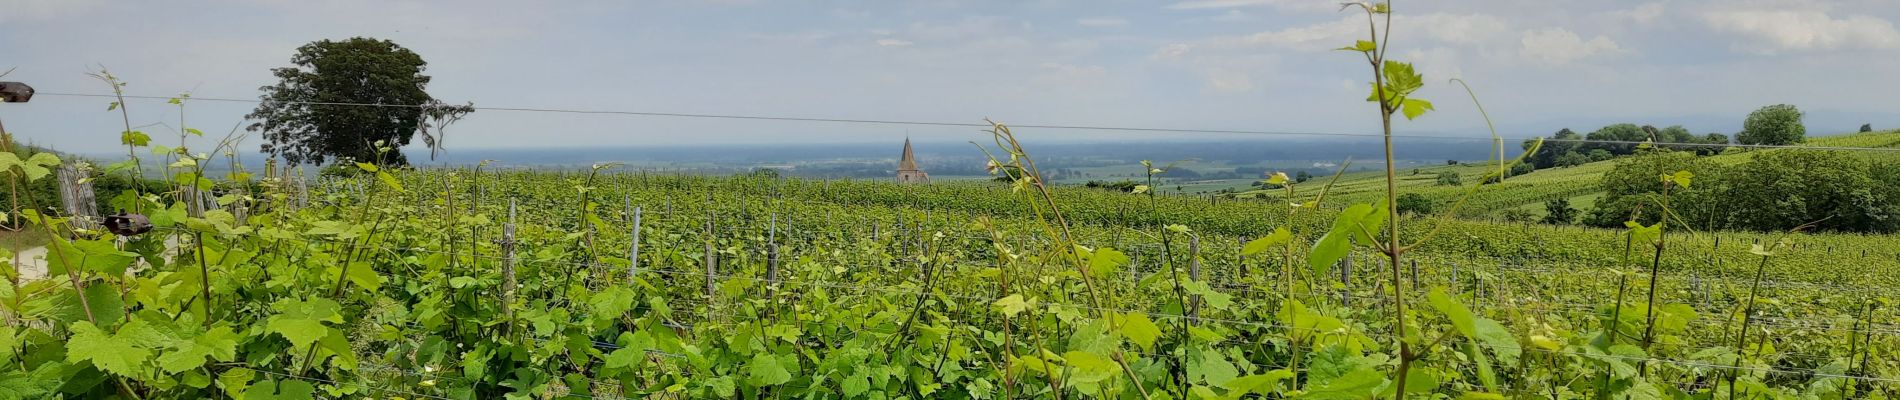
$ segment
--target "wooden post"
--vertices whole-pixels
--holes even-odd
[[[776,320],[777,295],[779,280],[779,246],[775,243],[768,243],[767,248],[767,261],[766,282],[768,293],[767,299],[768,301],[767,309],[772,320]]]
[[[704,258],[706,293],[710,302],[716,296],[716,284],[717,260],[713,242],[712,234],[715,226],[710,218],[705,222],[705,235]]]
[[[1199,240],[1199,236],[1190,236],[1189,250],[1190,254],[1189,264],[1190,270],[1190,280],[1196,282],[1201,282],[1201,270]],[[1193,295],[1189,301],[1189,316],[1191,321],[1198,322],[1200,314],[1200,304],[1202,300],[1200,295]]]
[[[509,205],[509,215],[508,222],[503,225],[503,236],[500,244],[503,252],[502,268],[503,282],[502,297],[505,314],[511,321],[514,315],[513,304],[517,284],[514,266],[516,245],[515,240],[515,233],[516,207],[515,200],[511,198]]]
[[[1350,283],[1351,272],[1353,268],[1352,255],[1349,250],[1347,255],[1342,260],[1342,264],[1340,270],[1340,281],[1342,285],[1342,289],[1340,292],[1340,300],[1342,306],[1350,304]]]
[[[642,215],[642,211],[640,207],[633,207],[630,246],[630,250],[628,255],[630,263],[628,273],[629,282],[636,276],[639,270],[639,258],[641,239]]]
[[[1414,287],[1418,287],[1418,270],[1416,257],[1410,260],[1410,268],[1411,282]]]
[[[62,164],[57,169],[57,176],[60,198],[64,206],[64,211],[71,219],[74,228],[89,229],[95,229],[100,220],[93,188],[90,183],[82,183],[86,177],[86,173],[78,168],[77,164]]]

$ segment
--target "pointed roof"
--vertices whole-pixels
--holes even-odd
[[[907,137],[904,144],[902,155],[899,162],[898,170],[903,171],[913,171],[918,170],[911,144],[909,138]]]

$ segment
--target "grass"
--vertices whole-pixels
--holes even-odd
[[[50,240],[50,236],[41,228],[30,226],[20,230],[0,229],[0,247],[15,252],[23,250],[45,246]]]

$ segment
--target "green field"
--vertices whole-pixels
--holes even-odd
[[[1478,194],[1474,219],[1402,219],[1401,237],[1434,239],[1405,253],[1399,266],[1332,226],[1342,213],[1381,194],[1384,182],[1370,173],[1350,173],[1326,200],[1289,218],[1284,201],[1119,193],[1061,185],[1045,194],[1027,181],[948,180],[923,186],[877,181],[690,176],[613,170],[560,172],[382,169],[312,183],[306,194],[279,173],[200,216],[159,196],[136,199],[157,230],[128,238],[101,233],[56,238],[54,279],[17,281],[4,292],[12,368],[0,369],[0,393],[15,398],[865,398],[1352,398],[1389,397],[1397,345],[1417,351],[1406,390],[1420,398],[1646,398],[1887,398],[1900,388],[1900,317],[1887,302],[1900,288],[1900,237],[1841,233],[1798,234],[1776,247],[1777,234],[1734,232],[1667,233],[1668,247],[1629,246],[1623,231],[1487,221],[1486,213],[1562,196],[1587,207],[1609,162],[1530,173]],[[1453,170],[1475,183],[1484,166],[1436,166],[1402,178],[1400,189],[1444,198],[1457,190],[1420,177]],[[1815,143],[1896,143],[1884,134],[1815,139]],[[1246,252],[1242,245],[1282,229],[1285,235]],[[1403,304],[1405,334],[1392,322]],[[1717,157],[1740,163],[1747,153]]]

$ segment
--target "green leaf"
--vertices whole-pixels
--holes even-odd
[[[1411,64],[1397,61],[1386,60],[1383,65],[1383,71],[1386,78],[1386,84],[1392,91],[1393,98],[1397,98],[1407,96],[1419,88],[1423,86],[1423,77],[1416,72]]]
[[[1158,326],[1151,321],[1145,313],[1135,312],[1129,312],[1121,322],[1121,334],[1133,343],[1139,346],[1144,350],[1151,350],[1154,344],[1163,333]]]
[[[1476,317],[1461,303],[1447,295],[1442,288],[1434,288],[1428,294],[1428,302],[1437,310],[1445,314],[1459,333],[1468,338],[1476,338]]]
[[[1281,383],[1293,377],[1295,373],[1286,369],[1277,369],[1261,374],[1244,376],[1229,380],[1220,386],[1231,391],[1228,397],[1236,398],[1249,393],[1266,397],[1270,397],[1281,390]]]
[[[991,305],[1006,316],[1014,316],[1021,313],[1029,308],[1033,306],[1033,300],[1025,300],[1021,294],[1013,294],[996,301]]]
[[[307,300],[283,299],[272,305],[280,313],[269,317],[266,328],[270,331],[282,335],[296,347],[305,348],[326,336],[330,335],[333,330],[327,327],[325,323],[342,323],[343,319],[340,313],[341,306],[333,300],[320,297],[312,297]]]
[[[1377,49],[1377,45],[1373,41],[1360,40],[1351,46],[1342,47],[1336,50],[1363,52],[1370,52]]]
[[[1092,276],[1100,276],[1105,275],[1125,265],[1129,262],[1129,257],[1120,251],[1110,248],[1104,248],[1093,251],[1088,258],[1090,271]]]
[[[618,318],[632,308],[638,301],[636,292],[626,287],[616,286],[598,292],[589,300],[589,304],[595,316],[609,319]]]
[[[1681,188],[1689,188],[1693,180],[1694,174],[1683,169],[1682,171],[1678,171],[1673,174],[1664,176],[1666,182],[1670,182]]]
[[[382,182],[398,192],[405,192],[406,190],[400,182],[392,175],[386,172],[377,171],[376,175]]]
[[[266,380],[254,385],[244,392],[243,399],[248,400],[313,400],[316,389],[312,384],[299,380],[286,380],[282,381]]]
[[[856,397],[868,391],[872,386],[871,379],[866,368],[860,368],[840,382],[844,394],[848,397]]]
[[[458,276],[450,279],[450,286],[453,288],[464,288],[473,285],[478,281],[475,278],[466,276]]]
[[[385,279],[374,270],[372,263],[365,261],[358,261],[350,264],[346,273],[347,279],[353,284],[372,292],[378,290]]]
[[[195,128],[186,128],[185,131],[189,134],[201,137],[205,135],[203,132]]]
[[[1362,366],[1328,382],[1322,387],[1309,390],[1301,399],[1307,399],[1326,400],[1330,399],[1343,400],[1355,400],[1369,398],[1386,380],[1383,374],[1367,366]]]
[[[767,386],[783,384],[791,381],[792,376],[784,367],[776,357],[770,354],[762,353],[753,357],[748,367],[748,381],[755,386]]]
[[[159,366],[169,373],[177,373],[203,366],[208,358],[219,361],[230,361],[234,359],[238,335],[229,327],[217,327],[193,338],[179,349],[165,354],[158,359]]]
[[[1425,100],[1407,97],[1403,100],[1400,106],[1402,114],[1409,120],[1414,119],[1434,109],[1432,103]]]
[[[67,343],[67,362],[89,361],[100,370],[122,376],[137,378],[144,377],[151,369],[145,364],[152,356],[150,351],[133,345],[130,341],[107,334],[88,321],[78,321],[71,326],[72,336]]]
[[[1291,239],[1291,232],[1287,229],[1283,227],[1276,229],[1273,233],[1250,241],[1244,245],[1241,253],[1244,255],[1254,255],[1274,246],[1282,244]]]
[[[1637,243],[1652,243],[1656,240],[1660,239],[1662,223],[1660,221],[1656,224],[1645,226],[1634,221],[1626,221],[1624,225],[1630,229],[1630,234],[1633,241]]]
[[[123,145],[139,147],[148,146],[151,137],[140,131],[123,131],[121,137],[121,144]]]
[[[1331,228],[1314,246],[1309,253],[1308,260],[1312,273],[1316,276],[1324,275],[1333,265],[1349,254],[1352,245],[1351,240],[1354,236],[1364,236],[1360,231],[1361,222],[1376,211],[1372,205],[1361,203],[1349,206],[1337,216]]]
[[[358,162],[354,164],[361,169],[368,172],[378,172],[381,170],[376,165],[368,163]]]

